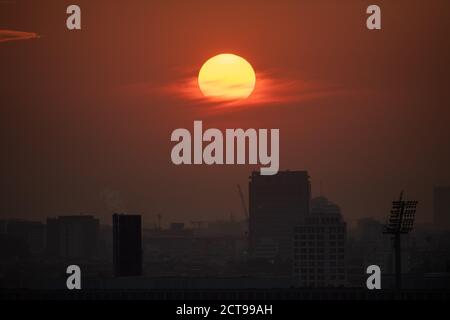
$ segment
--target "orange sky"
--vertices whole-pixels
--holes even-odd
[[[252,166],[214,167],[175,167],[170,160],[170,132],[179,127],[191,128],[194,120],[202,120],[205,127],[230,128],[280,128],[280,160],[282,169],[309,170],[315,196],[322,180],[322,193],[341,206],[348,221],[365,216],[383,217],[402,188],[407,189],[407,195],[420,200],[419,221],[431,220],[431,188],[438,184],[450,184],[449,118],[449,56],[450,6],[448,1],[376,1],[382,9],[382,31],[370,32],[365,27],[367,1],[324,1],[131,1],[76,1],[82,8],[82,32],[70,32],[65,27],[65,3],[25,1],[0,4],[0,29],[37,33],[40,39],[0,43],[1,144],[2,149],[0,217],[44,218],[48,215],[83,212],[96,214],[106,221],[115,209],[142,213],[147,224],[153,222],[155,213],[162,212],[167,220],[182,220],[227,218],[232,210],[237,217],[242,214],[235,184],[246,185]],[[256,102],[240,108],[219,106],[185,96],[201,65],[209,58],[225,51],[245,57],[254,66],[259,84],[267,86]]]

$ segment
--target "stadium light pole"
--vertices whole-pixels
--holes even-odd
[[[393,235],[394,239],[395,261],[395,271],[396,289],[400,290],[402,285],[401,274],[401,234],[407,234],[412,231],[417,207],[418,201],[409,201],[403,200],[403,192],[402,190],[398,201],[392,201],[392,207],[388,221],[385,227],[384,233],[387,234]]]

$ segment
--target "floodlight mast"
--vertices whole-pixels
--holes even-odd
[[[399,201],[392,201],[392,207],[388,221],[384,233],[387,234],[392,234],[394,237],[395,265],[396,285],[396,289],[400,290],[402,285],[401,276],[401,234],[406,234],[410,232],[413,227],[416,209],[418,201],[409,201],[403,200],[403,190],[400,194]]]

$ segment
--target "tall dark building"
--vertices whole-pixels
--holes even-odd
[[[310,183],[307,171],[280,171],[276,175],[268,176],[263,176],[256,172],[252,173],[249,184],[249,237],[250,253],[253,258],[272,259],[279,259],[281,260],[292,259],[293,250],[292,245],[294,226],[298,224],[302,218],[309,214],[310,196]]]
[[[445,186],[441,187],[435,187],[433,196],[434,214],[434,224],[439,228],[450,230],[450,186]]]
[[[77,216],[60,216],[56,218],[47,218],[47,232],[46,249],[48,254],[51,256],[67,259],[91,259],[96,257],[98,246],[99,220],[89,215],[81,215]]]
[[[127,276],[138,276],[142,275],[142,252],[141,215],[113,214],[113,253],[114,273],[116,277]]]

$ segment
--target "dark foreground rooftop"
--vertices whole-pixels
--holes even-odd
[[[34,290],[0,289],[0,300],[169,300],[224,300],[303,300],[307,301],[316,300],[450,300],[450,290],[404,290],[400,291],[390,290],[375,290],[344,288],[298,289],[239,289],[233,290],[229,289],[193,290],[76,290],[72,291],[66,290]]]

